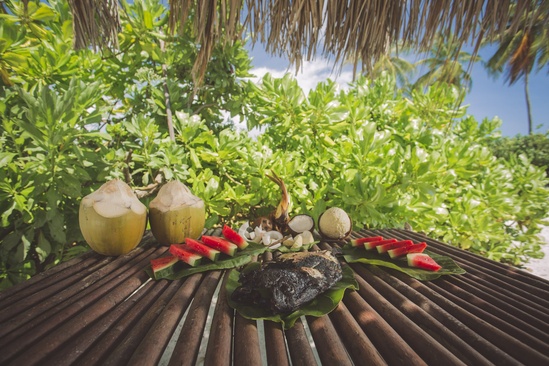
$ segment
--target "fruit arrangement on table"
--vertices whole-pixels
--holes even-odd
[[[280,187],[282,194],[279,204],[269,215],[254,218],[245,222],[236,230],[225,224],[221,230],[221,236],[204,235],[205,217],[205,204],[181,182],[171,181],[162,186],[150,204],[148,218],[152,234],[159,244],[170,247],[162,257],[151,259],[147,271],[152,279],[178,279],[195,273],[223,269],[232,269],[227,287],[229,303],[246,317],[268,319],[282,322],[285,327],[291,326],[300,315],[320,316],[334,309],[341,299],[345,289],[358,289],[351,267],[342,264],[330,251],[310,251],[319,241],[343,243],[351,236],[353,227],[351,218],[342,208],[330,207],[318,217],[317,226],[312,216],[305,214],[290,216],[291,200],[283,180],[274,174],[266,176]],[[143,236],[147,220],[147,210],[127,184],[119,180],[112,180],[82,200],[79,218],[83,236],[93,250],[101,254],[113,256],[126,254],[137,246]],[[340,249],[346,262],[379,265],[399,270],[419,279],[433,279],[445,274],[458,274],[464,271],[449,258],[428,252],[426,243],[414,243],[410,240],[373,236],[352,239]],[[267,251],[273,252],[273,260],[262,261],[261,255]]]

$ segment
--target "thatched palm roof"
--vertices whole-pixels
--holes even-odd
[[[285,55],[299,69],[301,62],[318,54],[333,58],[336,64],[350,59],[367,67],[399,41],[401,45],[419,51],[429,50],[437,34],[449,36],[451,32],[460,44],[472,43],[476,52],[482,39],[495,39],[506,30],[519,27],[524,16],[536,17],[541,12],[547,14],[549,1],[537,0],[320,0],[170,0],[170,26],[173,32],[181,29],[189,14],[193,12],[195,33],[201,48],[194,69],[195,75],[199,80],[204,72],[214,45],[222,40],[230,40],[241,36],[240,20],[252,36],[252,41],[263,43],[270,54]],[[77,47],[93,46],[102,47],[115,45],[119,25],[117,0],[69,0],[75,19],[75,43]],[[510,8],[515,2],[514,17],[510,18]]]

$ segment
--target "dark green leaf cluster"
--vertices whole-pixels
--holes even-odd
[[[526,156],[530,161],[532,165],[545,169],[547,175],[549,172],[549,136],[546,134],[532,134],[530,135],[500,138],[491,142],[490,146],[494,154],[498,157],[509,160],[522,154]]]

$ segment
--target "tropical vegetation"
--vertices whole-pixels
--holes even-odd
[[[512,4],[510,17],[515,18],[519,23],[515,26],[511,26],[504,32],[502,39],[498,40],[496,50],[486,63],[486,67],[493,75],[498,76],[505,72],[507,82],[512,85],[521,80],[524,82],[524,87],[528,121],[528,132],[532,135],[534,123],[532,116],[529,89],[529,82],[530,74],[541,70],[549,65],[549,3],[541,1],[532,0],[533,8],[526,14],[522,13],[518,14],[516,10],[519,4]]]
[[[350,213],[356,227],[402,227],[406,224],[433,237],[499,261],[518,264],[542,255],[538,233],[549,211],[547,181],[544,170],[533,165],[524,154],[499,160],[488,147],[498,136],[499,120],[477,121],[454,102],[462,92],[459,86],[443,83],[411,90],[395,88],[395,78],[386,74],[373,80],[360,76],[343,92],[329,79],[306,94],[289,74],[279,79],[267,75],[257,84],[250,81],[251,62],[242,41],[216,43],[202,81],[198,85],[193,74],[194,61],[200,51],[191,27],[175,35],[167,31],[168,17],[165,7],[158,0],[141,0],[124,5],[118,37],[119,49],[94,52],[90,48],[74,49],[72,16],[66,1],[52,0],[48,3],[8,1],[9,12],[0,16],[0,66],[3,74],[0,86],[0,288],[5,288],[89,249],[78,228],[78,208],[81,198],[111,178],[120,178],[130,184],[146,205],[164,182],[178,178],[207,203],[207,227],[253,218],[278,203],[280,191],[265,175],[273,171],[284,179],[294,203],[292,213],[308,212],[316,217],[328,206],[339,206]],[[249,131],[258,131],[257,137],[250,137]]]
[[[523,136],[519,135],[511,137],[503,137],[493,141],[490,145],[493,152],[497,157],[509,160],[514,158],[520,155],[524,155],[528,158],[532,165],[545,169],[547,175],[549,176],[549,134],[536,133]]]

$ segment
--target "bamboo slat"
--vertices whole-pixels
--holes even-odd
[[[347,291],[341,303],[330,314],[319,317],[307,316],[299,318],[292,328],[284,330],[279,323],[244,318],[229,306],[226,292],[227,270],[201,273],[173,281],[151,280],[145,271],[151,259],[161,256],[168,248],[157,246],[150,234],[146,236],[141,246],[125,256],[110,259],[90,252],[42,274],[25,283],[0,294],[0,365],[115,365],[126,364],[155,365],[161,363],[173,365],[336,365],[400,365],[404,364],[423,365],[549,365],[549,282],[518,269],[494,262],[411,231],[389,229],[354,231],[352,237],[379,235],[428,243],[430,250],[451,257],[468,272],[462,275],[446,276],[430,281],[420,281],[392,269],[357,263],[350,264],[359,287],[359,291]],[[343,242],[321,243],[313,249],[344,246]],[[262,260],[272,259],[271,253],[266,253]]]

